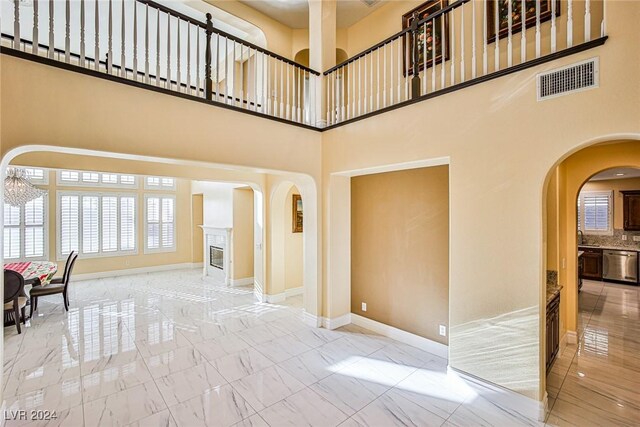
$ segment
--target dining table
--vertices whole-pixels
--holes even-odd
[[[14,271],[20,274],[24,277],[25,285],[38,286],[47,285],[56,273],[58,268],[57,263],[48,261],[28,261],[24,262],[10,262],[4,264],[4,269]],[[13,312],[5,312],[4,317],[4,327],[14,325]],[[28,297],[28,295],[23,291],[23,296]],[[29,299],[27,299],[27,305],[30,304]]]

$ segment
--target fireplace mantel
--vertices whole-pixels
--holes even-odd
[[[204,276],[223,282],[226,286],[230,284],[230,267],[231,263],[230,258],[230,252],[232,248],[232,228],[217,227],[206,225],[200,225],[204,233],[203,244],[203,262],[204,266],[203,271]],[[214,253],[218,253],[218,251],[223,251],[222,269],[217,262],[213,262],[212,258]]]

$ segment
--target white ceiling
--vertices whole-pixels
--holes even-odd
[[[291,28],[298,29],[303,29],[308,28],[309,13],[308,0],[238,0],[242,3],[253,8],[279,22]],[[362,19],[382,5],[386,0],[379,1],[370,7],[362,0],[337,0],[337,28],[345,28],[350,26]]]
[[[612,169],[606,170],[595,175],[589,181],[596,181],[616,179],[636,178],[640,177],[640,169],[636,168],[616,168]],[[618,176],[617,174],[623,174],[622,176]]]

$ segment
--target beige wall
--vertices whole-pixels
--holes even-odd
[[[232,279],[236,280],[241,279],[254,277],[254,193],[252,189],[248,188],[235,188],[233,191],[233,232]]]
[[[447,338],[439,335],[439,325],[448,325],[449,309],[449,191],[447,165],[354,177],[351,182],[351,312],[424,337],[447,345]],[[367,302],[367,312],[362,312],[361,302]]]
[[[285,290],[303,286],[303,233],[293,233],[293,211],[292,198],[294,194],[300,194],[300,190],[296,186],[292,186],[286,196],[284,210],[282,231],[284,234],[284,255],[285,265],[284,278],[285,282],[284,284]]]
[[[622,230],[624,226],[623,221],[624,212],[623,211],[623,196],[621,191],[636,190],[640,190],[640,178],[631,178],[627,179],[618,179],[599,181],[594,181],[588,182],[582,187],[582,191],[599,191],[612,190],[614,191],[613,202],[613,228]]]
[[[193,194],[191,207],[192,217],[192,260],[193,263],[203,262],[204,235],[203,230],[200,226],[204,224],[203,219],[203,194]]]
[[[107,257],[105,256],[90,258],[80,254],[74,272],[75,274],[104,272],[164,265],[197,262],[192,260],[192,253],[193,245],[190,182],[186,180],[178,179],[175,192],[145,190],[141,181],[138,189],[131,190],[127,189],[93,188],[88,187],[58,186],[56,182],[56,171],[50,171],[48,189],[48,211],[49,259],[58,262],[59,271],[64,268],[65,259],[56,259],[57,237],[57,191],[66,191],[137,194],[137,207],[136,218],[138,251],[136,255]],[[144,254],[144,194],[171,194],[176,196],[176,228],[175,232],[176,242],[176,251],[150,254]]]

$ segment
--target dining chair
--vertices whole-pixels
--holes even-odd
[[[4,269],[4,313],[13,311],[15,323],[18,333],[21,334],[20,319],[22,313],[22,322],[26,324],[25,309],[27,298],[24,294],[24,277],[20,274],[14,271]]]
[[[49,283],[50,284],[63,284],[67,281],[67,276],[71,273],[69,273],[71,262],[74,257],[77,257],[78,253],[77,251],[71,251],[66,261],[64,270],[63,275],[62,277],[53,278]]]
[[[30,311],[31,315],[37,310],[38,300],[39,297],[57,294],[61,293],[63,296],[63,301],[66,312],[68,310],[69,303],[68,294],[68,287],[73,269],[78,256],[76,252],[68,261],[68,269],[66,265],[62,281],[52,281],[48,284],[44,286],[33,287],[30,292],[30,297],[31,307]]]

